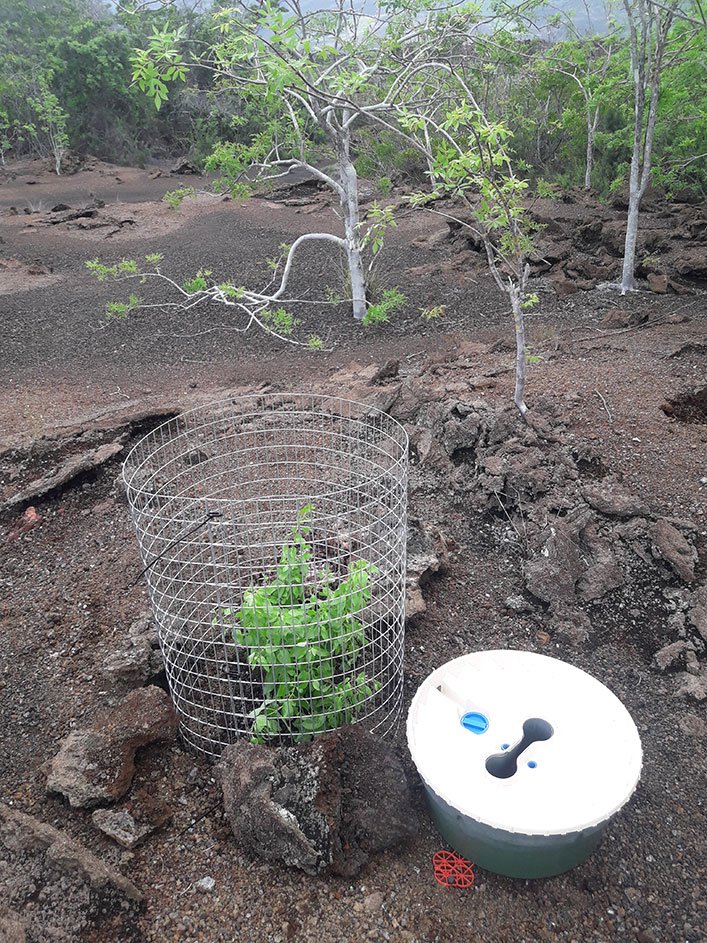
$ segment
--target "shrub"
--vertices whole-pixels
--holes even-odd
[[[223,609],[213,624],[226,625],[235,643],[246,648],[249,666],[261,671],[264,701],[251,712],[253,741],[260,742],[283,733],[294,734],[297,741],[309,739],[314,734],[352,722],[366,699],[374,695],[379,683],[369,680],[363,671],[356,672],[356,662],[366,643],[365,631],[359,617],[371,597],[370,577],[377,570],[366,560],[350,562],[345,579],[339,579],[316,558],[309,521],[314,508],[308,504],[300,512],[289,542],[283,546],[274,580],[246,592],[239,610]]]
[[[370,326],[376,324],[388,322],[390,315],[395,313],[403,308],[407,300],[405,295],[396,288],[391,288],[383,292],[381,301],[376,304],[370,304],[363,318],[362,322],[364,326]]]

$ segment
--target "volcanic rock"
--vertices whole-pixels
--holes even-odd
[[[135,768],[134,759],[138,749],[154,742],[174,739],[177,728],[177,719],[168,696],[162,689],[152,686],[133,690],[113,708],[99,712],[86,727],[72,732],[62,741],[58,754],[50,761],[47,782],[47,790],[64,794],[73,807],[89,807],[116,800],[126,793],[131,784]]]
[[[647,277],[648,284],[652,292],[662,294],[667,293],[669,286],[669,280],[667,275],[658,273],[650,272]]]
[[[687,648],[687,643],[683,640],[678,640],[674,642],[666,645],[655,654],[654,659],[659,669],[664,671],[676,664]]]
[[[134,916],[143,899],[141,893],[128,879],[94,855],[84,845],[48,824],[4,805],[0,805],[0,904],[14,909],[0,923],[0,939],[20,943],[25,937],[29,941],[51,941],[55,943],[74,943],[78,939],[88,938],[84,932],[95,926],[108,914],[124,914],[128,919]],[[115,939],[132,939],[131,935],[122,936],[120,928],[114,925]]]
[[[676,692],[676,696],[684,696],[699,702],[707,700],[707,669],[703,669],[700,674],[685,673],[679,676],[680,684]]]
[[[674,526],[664,519],[660,519],[656,522],[651,531],[652,543],[652,551],[655,558],[664,560],[680,578],[687,582],[693,581],[695,577],[695,565],[697,557],[696,551],[681,533]]]
[[[104,660],[101,671],[104,677],[113,683],[121,686],[134,687],[145,683],[151,674],[151,666],[152,648],[144,637],[129,641],[126,647],[113,652]]]
[[[639,497],[629,494],[613,483],[604,482],[600,484],[594,484],[586,485],[583,489],[583,495],[588,504],[603,514],[610,516],[623,517],[644,516],[650,513],[648,506]]]
[[[600,598],[610,592],[624,585],[626,579],[623,569],[616,562],[605,562],[601,561],[590,565],[577,584],[577,596],[584,601],[589,601]]]
[[[546,603],[557,604],[574,600],[577,584],[587,569],[579,544],[579,529],[576,523],[565,519],[555,521],[546,531],[544,545],[527,562],[525,572],[526,587],[532,595]]]
[[[323,734],[308,744],[272,749],[242,741],[228,747],[221,758],[221,774],[225,811],[237,842],[248,854],[316,874],[326,870],[349,877],[358,873],[371,855],[411,838],[416,829],[407,782],[400,761],[391,749],[358,725]]]
[[[124,847],[131,849],[142,843],[149,835],[169,822],[173,813],[167,804],[152,796],[144,790],[138,790],[126,806],[116,810],[96,809],[92,814],[92,822],[98,829]]]
[[[448,561],[447,547],[443,536],[437,528],[413,518],[408,522],[407,553],[406,599],[405,611],[406,618],[411,619],[425,611],[427,607],[423,594],[423,587],[433,575],[445,569]]]
[[[691,607],[689,613],[689,618],[691,623],[695,628],[703,640],[707,643],[707,583],[693,593],[691,599]]]

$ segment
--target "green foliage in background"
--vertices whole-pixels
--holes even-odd
[[[269,95],[230,88],[206,68],[194,67],[182,73],[180,63],[197,59],[200,50],[218,43],[234,61],[243,52],[229,36],[216,34],[212,14],[227,4],[169,4],[130,15],[92,0],[0,0],[0,158],[53,155],[46,115],[69,148],[118,162],[140,164],[150,159],[184,154],[222,174],[225,189],[241,184],[242,169],[292,132],[272,108],[279,76],[272,75]],[[603,195],[623,184],[630,155],[632,112],[628,47],[622,22],[602,24],[601,34],[569,34],[558,17],[544,16],[550,25],[540,33],[529,24],[543,16],[542,2],[528,16],[507,20],[505,28],[476,33],[462,62],[465,78],[490,122],[502,122],[514,135],[507,145],[515,168],[533,182],[540,177],[565,189],[583,184],[587,136],[585,87],[591,107],[599,106],[591,186]],[[662,79],[655,139],[653,181],[670,195],[687,190],[698,196],[707,194],[707,32],[677,18],[671,32],[671,50]],[[357,173],[377,182],[383,195],[400,183],[423,184],[428,170],[416,149],[403,146],[392,130],[365,125],[356,132],[353,151]],[[157,112],[133,78],[140,54],[159,36],[180,38],[172,67],[170,96]],[[313,151],[322,145],[322,138],[302,114],[304,135]],[[144,73],[141,86],[157,89],[153,76]],[[284,17],[273,2],[267,15]],[[340,81],[356,89],[355,74]],[[256,24],[259,14],[254,4],[250,15]],[[283,30],[278,41],[287,42],[287,30]]]
[[[234,121],[233,96],[215,94],[211,77],[205,70],[193,73],[158,113],[132,78],[132,58],[137,48],[146,46],[154,31],[169,26],[180,30],[187,47],[207,41],[208,25],[204,13],[174,6],[128,15],[88,0],[0,0],[0,157],[47,156],[36,106],[42,84],[64,114],[67,145],[75,151],[94,154],[104,160],[138,165],[151,158],[187,153],[201,164],[219,141],[232,139],[241,133]]]

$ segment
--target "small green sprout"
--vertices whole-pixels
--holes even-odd
[[[180,208],[184,200],[195,195],[196,191],[193,187],[185,186],[171,191],[167,191],[162,198],[172,210],[176,210]]]
[[[429,322],[439,319],[445,314],[447,305],[442,304],[431,307],[420,309],[420,316],[422,320]]]
[[[369,306],[362,320],[362,323],[365,327],[387,322],[390,316],[403,308],[407,300],[406,296],[397,288],[393,288],[385,291],[380,302]]]

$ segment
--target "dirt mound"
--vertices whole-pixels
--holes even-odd
[[[663,405],[663,411],[668,415],[683,422],[692,423],[707,423],[707,385],[699,389],[686,392]]]
[[[29,264],[13,258],[0,260],[0,294],[8,294],[45,287],[51,284],[61,281],[63,276],[52,271],[51,267],[46,266],[39,262]]]

